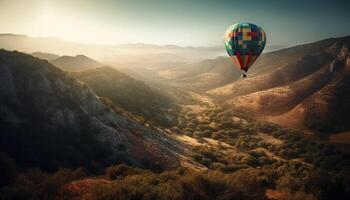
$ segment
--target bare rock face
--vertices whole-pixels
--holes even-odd
[[[9,94],[14,93],[15,89],[15,88],[12,75],[9,70],[7,66],[3,65],[0,65],[0,93],[4,94]]]
[[[76,122],[76,117],[72,110],[66,109],[58,110],[60,109],[49,109],[45,112],[45,116],[50,120],[52,124],[59,126],[65,126],[63,125],[73,126]]]
[[[99,120],[95,118],[94,117],[91,121],[91,125],[94,127],[95,127],[99,134],[96,135],[96,137],[106,145],[112,148],[113,149],[117,149],[119,144],[120,145],[122,144],[126,146],[128,146],[129,145],[127,140],[125,137],[124,133],[122,133],[103,123]]]
[[[7,107],[2,105],[0,105],[0,116],[4,116],[3,117],[5,120],[1,123],[4,123],[8,122],[6,123],[14,124],[16,126],[21,124],[22,122],[22,120],[15,114],[17,113],[15,113]]]
[[[67,89],[62,80],[58,78],[58,80],[57,78],[54,84],[56,88],[57,87],[60,92],[63,92],[67,90]]]

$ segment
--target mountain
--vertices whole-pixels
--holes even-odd
[[[43,52],[62,55],[70,55],[83,54],[94,59],[100,60],[104,62],[113,63],[120,63],[122,60],[117,58],[122,57],[127,57],[126,62],[138,55],[140,56],[155,55],[162,55],[166,54],[171,55],[165,58],[173,61],[173,57],[181,57],[187,60],[199,60],[203,58],[210,58],[225,54],[224,49],[217,46],[211,47],[183,47],[175,45],[165,45],[145,44],[139,43],[131,44],[109,45],[88,44],[66,41],[58,38],[40,37],[30,37],[25,35],[9,34],[0,34],[0,48],[32,53],[33,52]]]
[[[247,78],[238,80],[221,87],[207,91],[208,95],[227,101],[234,110],[245,113],[256,118],[271,121],[289,127],[321,132],[330,133],[344,131],[350,129],[349,124],[350,120],[346,113],[350,112],[349,91],[350,58],[349,57],[350,37],[330,39],[264,54],[249,74]]]
[[[119,83],[132,82],[131,89],[139,88],[145,91],[145,87],[115,70],[106,67],[75,73],[64,72],[48,62],[23,53],[0,50],[0,199],[241,199],[322,199],[349,199],[349,155],[338,151],[330,142],[320,140],[316,137],[305,137],[303,132],[284,128],[277,125],[246,118],[226,107],[221,107],[209,101],[202,103],[198,101],[204,94],[197,92],[179,90],[176,94],[181,98],[189,99],[186,105],[181,105],[180,113],[177,119],[178,123],[170,129],[164,129],[155,125],[141,122],[121,110],[109,98],[96,95],[99,88],[93,85],[100,83],[107,86],[106,95],[120,89],[114,82],[125,78]],[[344,66],[344,61],[342,57],[339,62],[335,62],[333,70],[341,70]],[[82,74],[86,80],[86,84],[75,78]],[[339,84],[340,92],[346,92],[343,88],[343,84]],[[138,98],[146,98],[139,94],[134,94]],[[323,70],[317,77],[323,77]],[[338,136],[332,142],[337,142]],[[127,91],[122,92],[129,95]]]
[[[103,166],[121,162],[156,169],[166,168],[179,165],[179,156],[188,148],[160,129],[146,128],[140,123],[121,113],[117,113],[113,108],[102,102],[90,88],[63,71],[48,62],[23,53],[0,50],[0,151],[10,157],[23,169],[30,167],[39,167],[45,170],[54,170],[60,168],[68,168],[85,167],[90,170],[101,170]]]
[[[48,60],[48,61],[56,59],[60,57],[59,55],[47,53],[39,52],[34,52],[30,54],[33,56],[44,60]]]
[[[100,66],[104,65],[86,56],[82,55],[78,55],[74,56],[62,56],[52,60],[49,62],[57,66],[63,70],[68,71],[80,71],[93,68],[102,67]]]
[[[87,70],[73,74],[73,76],[80,80],[95,91],[97,95],[110,99],[114,105],[137,115],[141,116],[145,119],[155,122],[158,124],[166,126],[172,125],[175,123],[176,115],[178,109],[170,97],[156,90],[151,88],[147,85],[128,76],[111,67],[102,67],[100,68]]]

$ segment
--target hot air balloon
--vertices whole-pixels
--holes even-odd
[[[224,39],[225,45],[227,52],[232,60],[236,65],[240,69],[247,72],[250,67],[255,61],[259,55],[260,55],[264,48],[266,43],[266,37],[265,33],[262,28],[258,26],[251,23],[236,23],[228,28],[225,33]],[[242,77],[246,77],[246,73],[243,73]]]

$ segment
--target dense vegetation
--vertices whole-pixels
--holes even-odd
[[[52,174],[42,172],[37,169],[31,169],[23,173],[15,174],[12,179],[10,184],[3,186],[0,190],[0,199],[87,199],[91,200],[108,199],[172,199],[176,200],[189,199],[236,199],[240,200],[249,199],[268,199],[269,191],[278,191],[284,195],[284,199],[293,199],[297,200],[308,199],[348,199],[347,186],[342,183],[340,177],[333,177],[326,173],[315,169],[310,171],[298,164],[283,164],[273,165],[267,168],[248,168],[239,170],[233,173],[223,173],[219,171],[209,171],[199,172],[180,168],[176,170],[166,171],[159,173],[155,173],[150,171],[124,165],[115,165],[106,169],[105,174],[98,177],[92,176],[87,170],[80,168],[75,170],[61,169]]]
[[[228,175],[217,172],[210,172],[200,173],[183,169],[168,171],[157,174],[150,171],[135,168],[124,165],[118,165],[107,168],[105,175],[98,178],[91,178],[84,169],[78,169],[74,170],[62,169],[52,174],[48,174],[34,169],[17,175],[10,185],[2,188],[0,194],[0,199],[70,199],[74,198],[79,199],[136,199],[219,199],[266,199],[265,193],[266,179],[267,174],[261,174],[259,170],[251,169]]]
[[[350,191],[350,170],[350,156],[340,151],[334,146],[327,141],[321,140],[315,136],[308,136],[304,133],[299,131],[283,128],[274,124],[241,118],[228,109],[223,109],[213,106],[207,105],[201,108],[184,108],[178,119],[178,125],[171,129],[175,132],[180,132],[195,138],[204,145],[199,145],[192,148],[192,155],[193,159],[211,170],[217,170],[227,174],[233,173],[244,169],[248,169],[252,168],[259,169],[265,173],[269,172],[273,172],[273,176],[269,176],[267,180],[272,188],[281,189],[286,189],[294,192],[298,191],[303,193],[312,195],[318,199],[333,199],[336,195],[338,199],[344,198]],[[313,182],[313,189],[307,188],[311,185],[307,181]]]

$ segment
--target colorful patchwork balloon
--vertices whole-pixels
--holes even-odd
[[[249,23],[236,23],[228,28],[226,32],[224,37],[225,47],[230,57],[235,64],[242,70],[247,71],[264,49],[266,42],[266,37],[265,33],[262,28],[256,25]],[[246,77],[245,73],[243,76]]]

